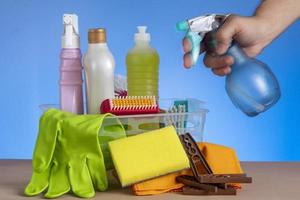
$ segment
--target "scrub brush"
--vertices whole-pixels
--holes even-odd
[[[100,109],[101,113],[111,113],[117,115],[124,115],[145,114],[149,114],[158,113],[159,109],[156,97],[154,96],[125,96],[121,97],[116,97],[111,99],[107,99],[102,102]]]

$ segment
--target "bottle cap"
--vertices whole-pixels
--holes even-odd
[[[106,32],[104,28],[97,28],[93,29],[89,29],[88,34],[88,42],[91,43],[106,43]]]
[[[75,14],[64,14],[63,17],[64,32],[62,38],[62,48],[79,48],[80,46],[79,38],[78,21],[78,16]]]
[[[149,42],[151,38],[150,39],[150,34],[148,33],[146,33],[147,26],[137,26],[138,32],[139,33],[135,33],[135,39],[136,43],[138,41],[145,41]]]

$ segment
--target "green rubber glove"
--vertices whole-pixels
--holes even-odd
[[[102,153],[104,157],[105,164],[106,170],[109,170],[114,168],[113,162],[111,156],[108,145],[109,142],[111,141],[125,137],[126,137],[126,133],[123,126],[117,118],[113,117],[107,117],[103,119],[103,122],[101,128],[99,132],[99,139],[101,147]]]
[[[56,127],[50,127],[49,123],[44,123],[45,127],[52,128],[53,130],[49,136],[40,131],[33,159],[33,166],[34,170],[31,181],[25,190],[25,194],[30,196],[38,194],[46,189],[49,183],[48,191],[44,197],[53,198],[60,196],[69,191],[72,190],[74,194],[80,197],[94,197],[94,187],[101,191],[107,190],[107,181],[103,155],[102,154],[99,141],[98,133],[104,118],[112,115],[106,114],[108,115],[88,115],[72,116],[58,120]],[[121,135],[125,136],[125,132],[121,124],[119,122],[119,126],[113,126],[113,128],[107,130],[116,130],[120,131]],[[59,115],[56,113],[64,113],[56,110],[54,115]],[[44,141],[39,145],[38,141]]]
[[[54,198],[66,193],[71,189],[74,194],[80,197],[85,197],[87,198],[95,196],[94,185],[97,190],[103,191],[107,189],[108,185],[104,160],[98,138],[98,134],[100,126],[105,115],[81,115],[64,119],[59,122],[59,133],[57,137],[56,151],[54,153],[52,170],[51,171],[48,190],[44,197],[50,198]]]
[[[39,124],[39,130],[37,139],[33,155],[33,160],[32,162],[33,170],[31,179],[24,192],[28,196],[33,196],[38,194],[44,191],[48,187],[49,183],[49,177],[51,169],[51,165],[50,164],[52,155],[54,152],[54,146],[49,144],[56,143],[57,129],[57,125],[59,121],[67,117],[73,116],[73,114],[65,112],[60,111],[55,109],[50,109],[43,113],[44,114],[40,117]]]

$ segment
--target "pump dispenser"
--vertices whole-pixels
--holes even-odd
[[[156,50],[150,46],[150,34],[146,32],[147,26],[137,26],[138,32],[134,34],[135,45],[128,53],[126,57],[127,72],[128,90],[128,96],[154,96],[158,97],[159,67],[159,56]]]
[[[83,114],[83,105],[82,82],[82,73],[81,52],[79,48],[80,47],[78,25],[78,18],[76,14],[64,14],[63,19],[64,31],[62,37],[62,48],[60,56],[61,60],[60,65],[60,106],[62,110],[70,112],[77,114]]]

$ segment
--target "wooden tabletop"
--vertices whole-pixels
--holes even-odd
[[[239,200],[252,200],[256,199],[267,200],[287,200],[291,199],[296,200],[300,199],[300,162],[287,163],[285,162],[243,162],[242,167],[248,175],[253,177],[253,183],[248,185],[244,185],[242,190],[238,190],[237,196],[190,196],[174,193],[170,193],[152,196],[140,197],[134,196],[129,189],[122,189],[114,187],[115,188],[105,192],[97,192],[95,199],[110,200],[143,199],[148,200],[153,199],[158,200],[162,199],[183,200],[188,200],[199,199],[203,200],[207,199],[214,200],[230,199]],[[0,200],[12,200],[25,199],[29,200],[34,199],[43,199],[42,195],[30,198],[23,196],[23,191],[31,175],[31,161],[27,160],[0,160]],[[58,199],[79,199],[69,194],[66,194]]]

